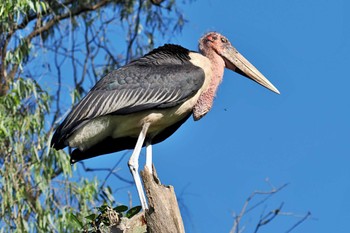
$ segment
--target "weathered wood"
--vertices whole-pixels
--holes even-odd
[[[110,233],[185,233],[183,222],[180,213],[174,189],[172,186],[166,186],[161,184],[153,165],[153,174],[151,174],[145,166],[145,171],[141,171],[141,177],[143,181],[148,202],[149,208],[146,212],[141,212],[130,219],[125,218],[121,218],[116,225],[110,228]]]
[[[116,225],[112,226],[110,230],[110,233],[147,233],[147,226],[145,220],[145,216],[144,212],[141,212],[134,216],[130,219],[124,217],[120,219],[120,222]]]
[[[184,227],[174,189],[172,186],[166,186],[161,184],[159,179],[157,176],[154,166],[153,167],[153,174],[151,174],[145,166],[145,171],[141,171],[141,176],[144,183],[145,190],[148,201],[149,208],[146,212],[145,216],[147,225],[147,232],[152,233],[185,233]]]

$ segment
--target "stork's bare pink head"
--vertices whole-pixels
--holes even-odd
[[[212,57],[214,53],[218,55],[223,59],[225,63],[225,67],[242,75],[256,82],[274,92],[279,94],[280,93],[276,87],[261,73],[246,59],[235,49],[227,38],[219,33],[215,32],[209,32],[202,37],[199,41],[199,49],[202,54],[208,57]]]

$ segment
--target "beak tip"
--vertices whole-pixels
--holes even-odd
[[[266,88],[277,94],[280,94],[280,91],[262,75],[262,77],[264,77],[266,82],[267,83],[258,83],[260,84]]]
[[[277,89],[273,91],[277,94],[280,94],[280,91]]]
[[[265,83],[260,83],[258,82],[259,84],[271,91],[277,94],[280,94],[280,91],[271,83],[264,77],[265,79]]]

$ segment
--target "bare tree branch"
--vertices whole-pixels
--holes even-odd
[[[269,191],[254,191],[246,200],[240,212],[236,217],[235,215],[234,224],[230,232],[231,233],[239,233],[239,226],[242,219],[244,215],[251,211],[265,202],[275,194],[277,193],[286,187],[289,184],[285,184],[276,189],[274,187],[273,189]],[[253,205],[252,207],[248,208],[248,204],[249,205],[251,201],[256,195],[268,195],[260,201]]]
[[[143,6],[143,0],[139,0],[138,4],[139,4],[137,11],[135,22],[133,22],[135,25],[133,29],[130,25],[129,29],[128,38],[129,36],[128,42],[127,51],[126,55],[125,64],[127,64],[132,56],[132,47],[138,34],[140,23],[140,18],[141,10]]]
[[[246,230],[245,226],[241,227],[242,218],[252,211],[266,202],[270,198],[274,195],[279,192],[289,184],[287,183],[277,188],[275,187],[267,180],[268,184],[272,187],[270,191],[254,191],[246,200],[239,214],[234,217],[234,222],[233,226],[230,231],[230,233],[241,233]],[[271,210],[265,214],[261,214],[258,222],[255,227],[254,233],[257,233],[262,227],[267,225],[278,216],[290,216],[294,217],[301,218],[298,222],[293,225],[290,229],[285,232],[289,233],[306,220],[310,218],[311,214],[310,212],[302,216],[291,213],[285,212],[281,212],[284,205],[282,201],[278,208]],[[257,195],[261,195],[266,196],[248,208],[251,202]]]
[[[131,180],[125,179],[127,178],[122,177],[117,173],[118,169],[116,169],[120,162],[123,157],[122,158],[118,160],[118,161],[114,166],[113,168],[94,168],[86,167],[85,163],[81,161],[78,163],[81,164],[84,170],[84,171],[88,172],[105,171],[109,172],[105,179],[105,180],[107,179],[112,175],[116,177],[120,180],[126,183],[130,184],[134,184],[135,183]],[[105,185],[105,182],[104,183]]]
[[[272,221],[278,215],[282,208],[284,204],[285,203],[281,203],[281,204],[277,209],[270,211],[266,215],[262,216],[261,217],[255,229],[254,233],[257,233],[260,228],[265,225],[266,225]]]
[[[36,24],[34,30],[21,40],[23,42],[14,49],[14,53],[16,53],[24,46],[28,46],[33,38],[51,29],[54,25],[63,20],[69,18],[79,15],[85,12],[93,11],[102,7],[106,5],[112,1],[107,0],[103,0],[93,5],[80,5],[76,8],[69,12],[65,13],[61,15],[56,15],[51,19],[49,20],[43,25]],[[2,52],[1,57],[1,66],[0,83],[1,87],[0,92],[0,96],[5,94],[7,92],[9,83],[13,80],[18,70],[19,66],[18,64],[14,64],[10,70],[11,71],[7,74],[5,67],[5,61],[7,50],[8,45],[13,35],[14,31],[12,29],[7,35],[3,44]],[[29,19],[33,20],[34,16]],[[24,27],[27,23],[23,24]]]
[[[311,212],[307,212],[307,213],[304,217],[294,224],[291,228],[286,231],[286,233],[290,233],[291,232],[301,224],[305,221],[311,217]]]

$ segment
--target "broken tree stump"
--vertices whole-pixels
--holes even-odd
[[[185,233],[184,227],[179,208],[175,192],[173,186],[166,186],[161,184],[153,165],[153,174],[150,173],[147,168],[140,172],[143,181],[146,194],[148,201],[149,209],[145,212],[141,212],[130,219],[125,218],[121,218],[118,224],[113,226],[110,232],[113,233]]]
[[[141,171],[141,176],[144,183],[145,190],[148,201],[149,208],[146,212],[145,215],[147,226],[147,231],[150,233],[184,233],[185,231],[178,204],[175,192],[173,186],[166,186],[161,184],[156,172],[154,165],[153,167],[153,175],[148,170],[146,166],[144,170],[145,171]]]

